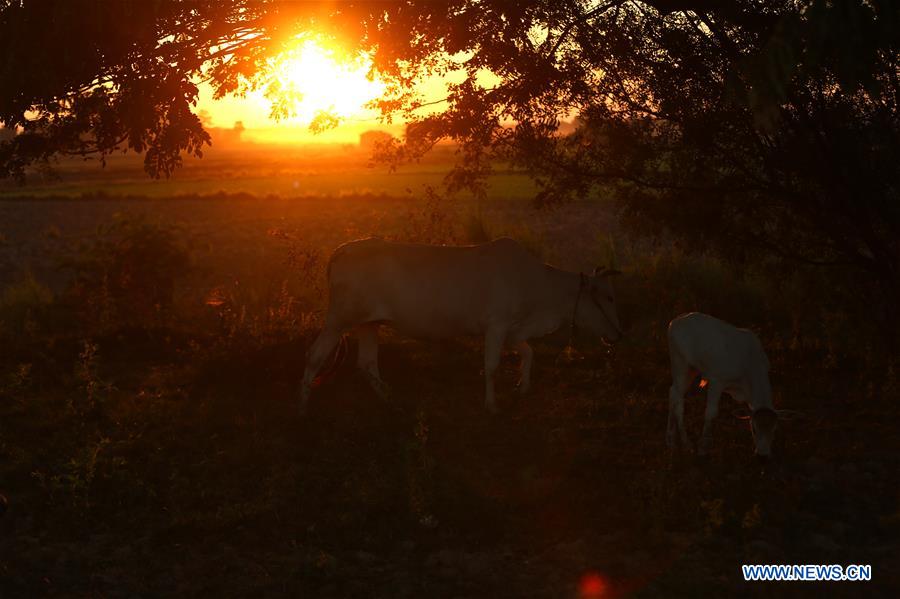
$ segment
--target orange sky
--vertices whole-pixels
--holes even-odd
[[[294,104],[296,116],[279,121],[270,118],[271,103],[262,90],[255,91],[242,98],[231,96],[218,100],[213,100],[212,88],[207,84],[201,84],[198,108],[210,121],[210,126],[229,128],[237,121],[241,121],[246,129],[243,138],[250,141],[288,143],[356,143],[361,132],[373,129],[385,130],[397,134],[402,133],[403,123],[390,125],[378,121],[376,112],[365,108],[365,103],[380,95],[382,88],[380,82],[369,80],[366,75],[369,65],[363,57],[355,64],[339,64],[332,59],[328,52],[314,42],[307,42],[276,64],[273,69],[273,80],[284,89],[300,94],[301,100]],[[425,102],[438,100],[446,96],[446,82],[460,80],[460,76],[452,74],[446,78],[431,77],[421,82],[418,90]],[[333,112],[342,119],[336,128],[315,134],[308,129],[314,115],[321,110]],[[438,104],[428,109],[433,111],[442,109]]]
[[[259,93],[243,98],[229,96],[218,100],[212,100],[212,89],[207,85],[201,85],[198,109],[209,117],[211,126],[229,128],[237,121],[241,121],[246,129],[242,138],[249,141],[283,143],[354,143],[358,141],[359,134],[370,129],[380,129],[397,133],[402,132],[402,127],[397,125],[391,126],[380,123],[375,119],[375,114],[361,109],[339,124],[336,128],[317,134],[312,133],[309,129],[309,120],[299,117],[280,122],[270,118],[270,102]]]

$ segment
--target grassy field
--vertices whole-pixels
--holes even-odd
[[[269,156],[265,172],[245,172],[235,156],[190,165],[176,181],[155,183],[140,179],[139,165],[116,164],[105,175],[75,167],[60,180],[0,194],[0,486],[10,505],[0,520],[0,596],[9,597],[301,596],[305,597],[700,597],[786,595],[895,596],[900,589],[897,406],[900,364],[860,336],[858,323],[823,302],[814,276],[767,276],[763,269],[735,269],[710,256],[686,256],[670,243],[633,238],[618,227],[612,206],[598,199],[537,212],[528,202],[529,182],[521,175],[500,175],[487,198],[442,198],[422,191],[442,178],[447,163],[420,164],[408,173],[370,175],[359,156],[355,167],[340,166],[341,149],[306,167],[288,157]],[[537,342],[532,393],[523,399],[513,394],[517,357],[506,354],[497,379],[501,414],[490,417],[483,408],[482,353],[477,339],[421,343],[382,329],[381,369],[394,401],[380,402],[353,368],[354,347],[333,381],[315,390],[307,419],[297,417],[297,389],[307,347],[318,329],[325,300],[323,266],[338,243],[368,235],[440,243],[466,243],[509,234],[545,260],[574,271],[614,263],[624,271],[616,286],[626,338],[611,349],[581,337],[575,357],[564,355],[565,331]],[[778,426],[776,464],[764,473],[754,464],[750,432],[724,399],[711,457],[667,452],[664,443],[669,377],[664,337],[668,319],[688,310],[702,310],[759,331],[772,361],[776,404],[802,413]],[[872,564],[871,583],[743,583],[741,563]],[[688,430],[697,439],[703,412],[702,395],[687,402]],[[69,199],[23,199],[58,194]]]
[[[354,145],[273,146],[245,143],[208,147],[203,158],[185,158],[184,166],[167,179],[151,180],[143,170],[142,158],[134,154],[109,155],[105,168],[95,161],[68,159],[52,164],[47,172],[35,172],[24,186],[12,181],[0,181],[0,200],[18,197],[44,197],[54,195],[71,197],[100,194],[157,198],[196,194],[245,193],[261,196],[276,195],[281,197],[324,196],[340,196],[368,194],[400,196],[421,192],[424,186],[436,187],[441,184],[453,158],[454,149],[441,146],[417,163],[403,166],[393,171],[388,166],[372,164],[371,150]],[[491,197],[523,199],[533,195],[535,188],[528,175],[500,166],[490,179],[488,192]]]

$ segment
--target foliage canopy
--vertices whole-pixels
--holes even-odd
[[[0,122],[23,133],[0,145],[0,177],[21,177],[29,166],[61,154],[106,153],[126,148],[145,153],[146,170],[153,176],[170,175],[184,153],[199,155],[209,139],[194,111],[199,81],[209,80],[218,95],[239,94],[264,83],[266,66],[303,36],[322,36],[349,55],[367,51],[389,91],[376,103],[387,119],[403,116],[410,121],[405,139],[384,151],[382,158],[402,160],[416,157],[444,138],[458,142],[460,160],[448,184],[476,188],[498,157],[533,170],[543,185],[539,200],[551,202],[588,194],[600,186],[614,192],[626,216],[637,226],[673,232],[689,243],[715,247],[739,259],[762,251],[802,262],[843,266],[863,274],[887,302],[900,302],[900,205],[898,201],[900,8],[896,0],[551,0],[473,0],[381,2],[292,2],[280,0],[190,1],[0,0]],[[458,70],[467,73],[433,114],[417,111],[424,103],[412,84],[419,78]],[[578,126],[572,135],[558,135],[560,120],[576,117]],[[497,85],[480,86],[478,75],[487,71],[497,75]]]

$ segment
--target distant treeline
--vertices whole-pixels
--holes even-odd
[[[333,194],[323,193],[312,193],[284,195],[271,193],[262,195],[246,192],[189,193],[158,196],[151,196],[143,194],[113,194],[101,191],[71,194],[29,195],[30,194],[8,195],[0,194],[0,202],[93,202],[98,201],[121,202],[148,202],[209,201],[213,202],[226,201],[284,201],[329,198],[374,201],[409,199],[408,196],[401,196],[384,193],[366,192],[342,192]]]

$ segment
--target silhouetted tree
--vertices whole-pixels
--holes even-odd
[[[886,319],[900,301],[900,211],[898,192],[900,9],[896,0],[561,0],[471,0],[383,2],[189,1],[126,2],[0,1],[0,121],[25,132],[0,147],[0,176],[20,176],[28,164],[62,153],[108,152],[122,146],[146,153],[146,169],[154,176],[170,174],[182,152],[199,154],[209,139],[193,112],[199,78],[210,79],[218,94],[239,93],[259,84],[266,65],[305,32],[316,31],[349,53],[367,50],[388,90],[378,105],[386,115],[404,115],[413,123],[389,155],[397,161],[419,155],[443,138],[457,141],[461,157],[450,186],[478,184],[496,158],[511,160],[534,171],[543,187],[539,199],[550,203],[603,188],[615,195],[629,221],[640,227],[666,228],[689,243],[715,247],[737,258],[762,251],[799,262],[846,265],[879,289]],[[461,69],[468,75],[438,102],[446,109],[430,117],[412,113],[431,98],[418,98],[412,83],[419,77]],[[571,136],[554,135],[560,120],[578,115],[582,126]],[[485,88],[476,81],[480,72],[493,71],[497,82]]]

